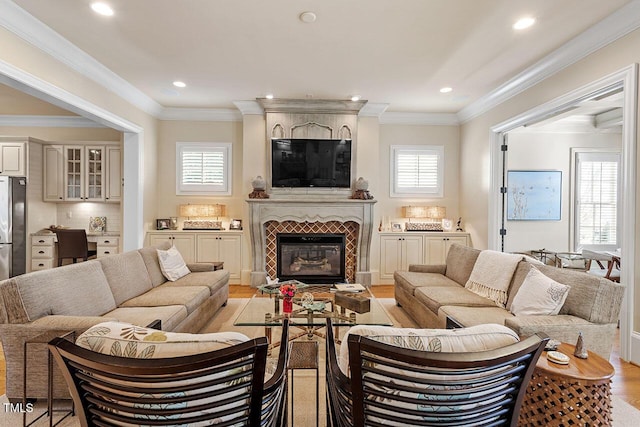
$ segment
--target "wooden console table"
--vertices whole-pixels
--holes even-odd
[[[611,379],[614,374],[614,368],[608,361],[590,351],[587,359],[576,358],[573,354],[575,347],[569,344],[562,343],[557,350],[570,357],[569,365],[560,365],[547,360],[547,352],[543,353],[538,361],[524,399],[519,418],[519,426],[545,426],[612,425],[611,394]]]

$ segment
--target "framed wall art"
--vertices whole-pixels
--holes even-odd
[[[514,221],[559,221],[561,217],[562,179],[562,172],[554,170],[509,170],[507,174],[507,220]]]

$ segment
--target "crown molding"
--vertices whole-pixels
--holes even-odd
[[[71,128],[105,128],[107,127],[87,118],[79,116],[58,116],[36,115],[0,115],[0,126],[9,127],[48,127]]]
[[[330,114],[352,114],[357,115],[368,100],[363,100],[354,101],[348,100],[318,99],[277,99],[257,98],[257,102],[261,105],[265,112],[272,113],[290,112],[291,113],[307,113]]]
[[[556,73],[631,32],[640,28],[640,0],[632,0],[632,1],[585,31],[533,65],[463,109],[456,113],[461,124],[486,112],[522,92],[532,87]]]
[[[360,111],[358,115],[362,117],[376,117],[380,118],[383,113],[385,112],[389,105],[388,103],[369,103],[369,102],[363,106]]]
[[[159,120],[203,121],[214,121],[229,122],[242,121],[242,113],[232,109],[184,108],[168,108],[164,107],[158,117]]]
[[[403,112],[386,112],[380,116],[380,124],[384,125],[389,124],[416,125],[458,125],[459,123],[458,116],[453,113],[425,113]]]
[[[233,103],[240,111],[242,115],[264,115],[265,112],[261,105],[255,100],[247,100],[245,101],[233,101]]]
[[[53,57],[67,66],[84,76],[94,81],[152,116],[158,116],[163,107],[151,98],[99,62],[46,25],[9,0],[0,0],[0,25]]]

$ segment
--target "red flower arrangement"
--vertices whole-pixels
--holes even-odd
[[[295,284],[293,283],[284,283],[280,286],[279,290],[282,296],[287,297],[292,297],[295,295],[297,288]]]

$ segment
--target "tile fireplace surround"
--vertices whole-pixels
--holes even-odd
[[[275,236],[277,232],[296,233],[320,233],[329,232],[345,233],[347,242],[347,278],[367,286],[371,284],[370,255],[373,226],[373,208],[376,200],[343,199],[339,200],[315,199],[311,200],[301,199],[248,199],[249,209],[249,226],[251,243],[252,259],[251,286],[258,286],[265,283],[267,274],[273,277],[276,270],[275,247]]]

